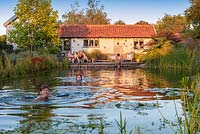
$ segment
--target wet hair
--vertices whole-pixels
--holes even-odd
[[[46,88],[49,89],[48,85],[41,85],[40,90],[41,91]]]

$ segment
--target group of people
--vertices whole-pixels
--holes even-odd
[[[67,57],[68,59],[71,63],[80,63],[89,62],[89,60],[87,56],[84,52],[80,51],[72,53],[69,51],[65,54],[66,59]]]

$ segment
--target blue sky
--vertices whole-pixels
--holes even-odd
[[[161,18],[166,14],[175,15],[179,14],[183,14],[186,9],[190,7],[190,5],[189,0],[100,0],[100,4],[104,5],[104,11],[108,14],[108,18],[112,19],[111,20],[111,24],[118,20],[122,20],[127,24],[133,24],[141,20],[143,20],[153,24],[157,22],[159,18]],[[0,35],[5,34],[6,34],[6,30],[4,26],[3,25],[4,22],[10,18],[14,14],[13,10],[18,0],[0,0]],[[52,7],[59,12],[59,19],[63,19],[60,17],[70,9],[70,5],[74,3],[76,1],[80,4],[80,8],[84,8],[87,6],[87,2],[88,0],[52,0]]]

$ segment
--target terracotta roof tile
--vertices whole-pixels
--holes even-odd
[[[58,29],[58,33],[60,37],[68,37],[74,38],[72,37],[81,38],[88,37],[92,38],[99,37],[109,38],[122,37],[126,38],[131,37],[139,37],[137,38],[146,37],[154,37],[156,34],[156,32],[153,25],[60,25]]]

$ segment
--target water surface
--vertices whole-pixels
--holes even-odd
[[[107,134],[115,134],[119,132],[116,121],[119,121],[120,113],[121,111],[123,117],[127,122],[127,131],[134,130],[138,127],[144,134],[173,133],[172,129],[166,124],[170,124],[176,132],[177,126],[177,119],[175,115],[175,103],[180,117],[182,113],[179,89],[179,82],[183,74],[178,72],[170,73],[146,70],[139,69],[125,70],[83,70],[53,71],[50,73],[45,73],[36,77],[31,76],[15,80],[2,81],[0,85],[0,132],[9,133],[43,133],[84,134],[97,134],[102,131]],[[33,103],[32,100],[38,96],[38,86],[42,84],[49,84],[51,91],[51,96],[48,102],[41,102]],[[83,74],[83,78],[82,82],[76,82],[75,77],[77,73]],[[168,121],[164,120],[164,116]]]

